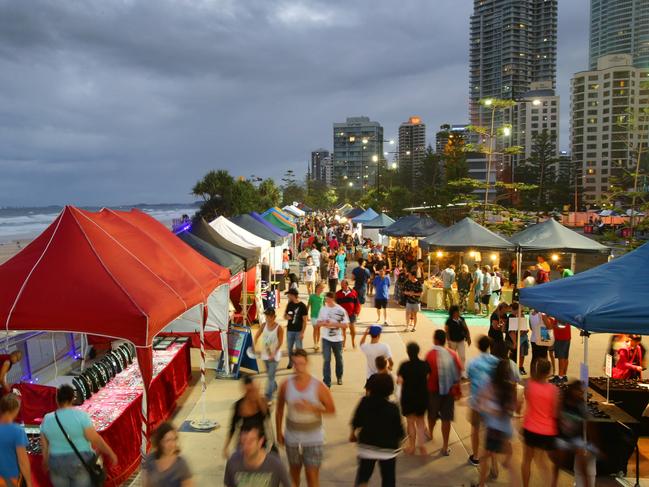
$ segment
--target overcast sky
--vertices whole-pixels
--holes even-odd
[[[465,123],[467,119],[468,77],[468,29],[472,0],[303,0],[0,0],[0,206],[63,204],[121,204],[145,202],[184,202],[193,200],[189,193],[194,182],[210,169],[225,168],[236,176],[274,176],[278,181],[288,168],[304,175],[311,149],[332,146],[332,122],[363,114],[384,124],[386,138],[396,137],[399,123],[416,114],[426,122],[429,142],[442,122]],[[569,82],[572,73],[587,68],[588,0],[560,0],[558,87],[562,98],[561,147],[568,148]]]

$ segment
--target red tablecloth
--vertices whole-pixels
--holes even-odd
[[[118,465],[108,467],[108,479],[106,483],[107,487],[118,486],[132,475],[139,465],[140,461],[141,425],[141,404],[142,394],[135,401],[131,402],[117,419],[99,433],[117,454],[119,461]],[[178,351],[168,364],[152,381],[149,399],[150,432],[154,429],[174,412],[177,400],[187,388],[191,374],[190,349],[187,342]],[[30,455],[30,460],[34,487],[51,487],[48,476],[43,470],[41,455]]]

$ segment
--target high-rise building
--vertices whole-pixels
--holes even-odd
[[[530,91],[524,93],[518,103],[512,107],[505,110],[504,120],[511,125],[511,135],[508,140],[508,145],[522,147],[520,154],[511,155],[511,164],[515,168],[530,157],[535,136],[546,130],[554,141],[555,158],[559,155],[560,114],[559,109],[559,99],[549,82],[532,82]]]
[[[473,125],[486,126],[490,120],[490,112],[480,106],[479,101],[486,98],[517,99],[530,90],[531,83],[541,81],[549,81],[553,90],[556,86],[557,16],[557,0],[474,0],[474,10],[470,20],[470,120]]]
[[[649,67],[637,68],[632,65],[633,57],[629,54],[614,54],[602,57],[598,61],[596,70],[579,72],[574,75],[571,81],[571,153],[577,172],[581,172],[581,183],[584,204],[594,203],[603,196],[610,186],[612,177],[620,176],[625,168],[630,169],[634,167],[633,154],[641,141],[639,132],[629,122],[640,118],[641,108],[649,106],[649,88],[643,87],[643,83],[649,82]]]
[[[331,185],[333,181],[333,166],[330,152],[326,149],[321,148],[311,152],[310,176],[311,180],[322,181],[329,185]]]
[[[451,135],[458,134],[462,135],[465,139],[466,144],[467,143],[475,142],[471,140],[473,133],[467,131],[468,124],[447,124],[440,126],[440,130],[436,133],[435,146],[435,152],[438,154],[443,154],[446,146]]]
[[[372,121],[367,117],[348,117],[344,123],[333,123],[333,140],[334,144],[333,163],[333,184],[339,185],[352,183],[352,187],[361,188],[373,187],[376,181],[377,167],[383,156],[383,145],[384,137],[383,128],[378,122]]]
[[[599,57],[611,54],[630,54],[633,59],[633,66],[640,68],[649,67],[649,0],[590,0],[590,28],[589,65],[591,70],[596,70]]]
[[[403,122],[399,127],[398,142],[398,152],[399,166],[401,170],[406,172],[410,177],[410,189],[417,187],[417,182],[420,178],[426,149],[426,127],[419,116],[411,116],[407,122]]]

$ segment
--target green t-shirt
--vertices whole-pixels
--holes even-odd
[[[564,278],[569,277],[574,275],[573,271],[570,269],[565,268],[562,272],[562,278]]]
[[[310,311],[310,317],[313,319],[317,319],[319,313],[324,301],[324,294],[319,295],[315,294],[310,294],[308,303]]]

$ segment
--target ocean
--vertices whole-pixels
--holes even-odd
[[[63,208],[58,206],[42,207],[0,208],[0,244],[20,240],[29,240],[34,238],[38,235],[56,218]],[[110,208],[117,210],[129,210],[133,208],[137,208],[147,213],[165,225],[170,228],[173,219],[180,218],[183,214],[187,214],[191,217],[198,209],[198,204],[157,204],[153,205],[139,204],[135,205],[115,206]],[[99,211],[102,207],[80,207],[92,211]]]

